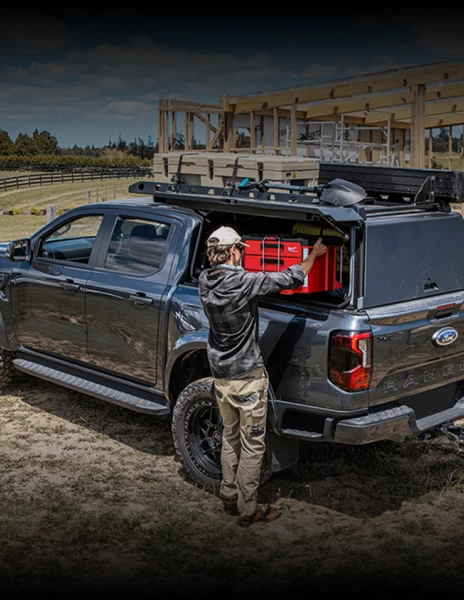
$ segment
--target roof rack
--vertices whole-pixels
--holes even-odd
[[[429,197],[424,201],[403,204],[395,203],[377,204],[374,199],[372,204],[364,204],[369,198],[349,206],[335,206],[321,201],[317,193],[306,191],[303,187],[286,191],[270,191],[275,188],[279,190],[286,187],[270,184],[268,189],[242,189],[238,186],[228,195],[223,194],[223,188],[178,183],[175,192],[169,189],[170,184],[150,181],[140,181],[129,186],[129,192],[136,193],[151,194],[155,202],[162,202],[168,205],[177,206],[198,210],[225,212],[235,212],[252,216],[269,216],[289,219],[312,220],[319,218],[330,222],[332,227],[336,223],[351,223],[360,222],[375,216],[401,214],[414,212],[433,211],[447,212],[447,208],[442,203],[431,201]]]
[[[154,201],[163,202],[169,205],[186,207],[196,210],[235,212],[257,216],[270,216],[293,219],[297,214],[299,219],[310,220],[321,218],[327,221],[333,226],[335,222],[356,222],[365,220],[371,216],[392,215],[425,211],[451,212],[447,198],[443,198],[443,188],[454,191],[452,196],[464,199],[464,178],[437,174],[436,170],[415,170],[406,186],[399,182],[397,171],[403,172],[409,169],[391,168],[381,181],[385,187],[385,177],[395,193],[386,200],[381,199],[381,191],[377,190],[372,178],[373,171],[367,179],[363,171],[356,171],[356,165],[337,165],[340,171],[349,175],[349,181],[337,178],[328,180],[313,187],[271,183],[266,180],[245,179],[236,183],[239,156],[235,159],[231,179],[226,182],[224,188],[187,184],[183,182],[181,172],[183,156],[190,153],[182,153],[179,158],[178,168],[169,183],[142,181],[131,185],[128,192],[152,194]],[[327,177],[327,171],[334,175],[339,173],[326,163],[321,163],[320,181]],[[368,183],[372,197],[368,197],[360,181]],[[379,179],[381,172],[376,171],[375,176]]]

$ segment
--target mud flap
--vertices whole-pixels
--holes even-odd
[[[274,433],[267,432],[266,437],[266,453],[269,470],[273,473],[289,468],[297,463],[299,458],[299,440],[280,436]]]

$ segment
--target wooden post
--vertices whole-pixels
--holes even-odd
[[[279,154],[280,137],[279,130],[279,118],[278,109],[276,106],[274,109],[273,119],[274,129],[274,154],[277,155]]]
[[[189,145],[190,149],[194,149],[194,140],[195,142],[194,133],[194,117],[195,117],[194,113],[190,113],[189,115],[190,119],[189,128],[189,137],[190,135]]]
[[[428,168],[431,168],[432,162],[432,156],[433,140],[432,133],[433,129],[429,127],[428,151]]]
[[[208,152],[211,148],[210,147],[210,124],[211,126],[210,119],[210,113],[207,113],[206,118],[206,149]]]
[[[55,219],[57,216],[57,206],[48,206],[46,209],[46,217],[47,221],[46,222],[48,223]]]
[[[190,150],[189,141],[190,137],[189,136],[189,113],[185,111],[185,125],[184,138],[184,142],[185,150]]]
[[[88,190],[88,204],[92,203],[91,202],[91,192],[92,191]]]
[[[160,109],[158,111],[158,135],[159,151],[160,153],[164,152],[164,127],[163,123],[164,119],[164,111]]]
[[[218,132],[220,132],[217,138],[218,142],[218,147],[220,150],[224,150],[225,144],[225,120],[224,113],[221,113],[218,117]],[[211,150],[212,148],[213,150],[214,146],[213,140],[211,143]]]
[[[226,113],[224,116],[225,129],[224,130],[224,152],[230,152],[232,147],[233,141],[233,117],[232,113]]]
[[[256,146],[256,142],[255,121],[255,115],[254,111],[250,111],[250,153],[253,154],[255,153]]]
[[[264,132],[264,116],[261,116],[261,153],[264,154],[265,152]]]
[[[171,150],[175,148],[177,140],[177,115],[176,111],[172,111],[172,124],[171,145]]]
[[[169,148],[169,129],[168,125],[169,115],[169,111],[165,110],[164,112],[163,125],[163,140],[164,138],[163,151],[164,153],[168,152]]]
[[[291,108],[291,155],[296,157],[297,153],[297,109],[296,111],[297,105],[297,99],[292,103]]]
[[[305,119],[305,132],[307,139],[306,141],[310,141],[308,140],[309,136],[309,125],[307,119]],[[306,150],[305,154],[307,158],[308,157],[310,156],[310,147],[308,143],[306,145]]]
[[[411,109],[411,143],[410,168],[424,168],[425,160],[425,110],[426,104],[425,85],[421,84],[412,86],[413,97],[413,101]]]
[[[449,131],[448,150],[448,170],[452,170],[452,134],[453,128],[450,124]]]

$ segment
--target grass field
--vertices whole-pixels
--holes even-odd
[[[134,183],[138,179],[118,179],[105,182],[89,182],[28,188],[22,188],[5,192],[0,192],[0,241],[9,241],[23,237],[28,237],[36,231],[46,223],[46,216],[38,216],[29,214],[31,207],[42,208],[52,205],[62,209],[68,209],[88,203],[88,192],[91,191],[91,202],[97,202],[97,190],[100,203],[105,200],[105,184],[107,191],[107,200],[131,197],[141,197],[136,194],[129,194],[128,190],[129,184]],[[16,209],[24,213],[17,215],[6,215],[2,214],[5,209],[11,210]]]

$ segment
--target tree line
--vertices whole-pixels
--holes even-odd
[[[104,157],[110,151],[117,150],[125,155],[151,160],[158,149],[158,141],[154,142],[149,134],[147,142],[140,138],[135,138],[133,142],[127,143],[120,135],[117,142],[110,141],[105,145],[101,147],[87,145],[83,147],[77,145],[67,148],[60,147],[56,137],[46,130],[40,132],[37,128],[31,136],[26,133],[19,133],[14,142],[6,130],[0,130],[0,156],[13,155],[27,157],[42,156],[86,156],[94,158]]]
[[[48,156],[73,156],[97,158],[114,155],[118,153],[125,156],[151,160],[159,150],[159,140],[154,141],[150,134],[146,142],[140,137],[136,138],[131,142],[126,142],[120,134],[117,141],[110,141],[106,145],[99,147],[87,145],[83,147],[76,145],[66,148],[60,147],[56,137],[46,130],[40,132],[36,128],[31,136],[26,133],[19,133],[14,142],[6,130],[0,129],[0,156],[8,156],[13,155],[21,157]],[[176,149],[185,149],[184,135],[179,133],[176,138]],[[194,139],[193,148],[204,148],[204,144]]]

